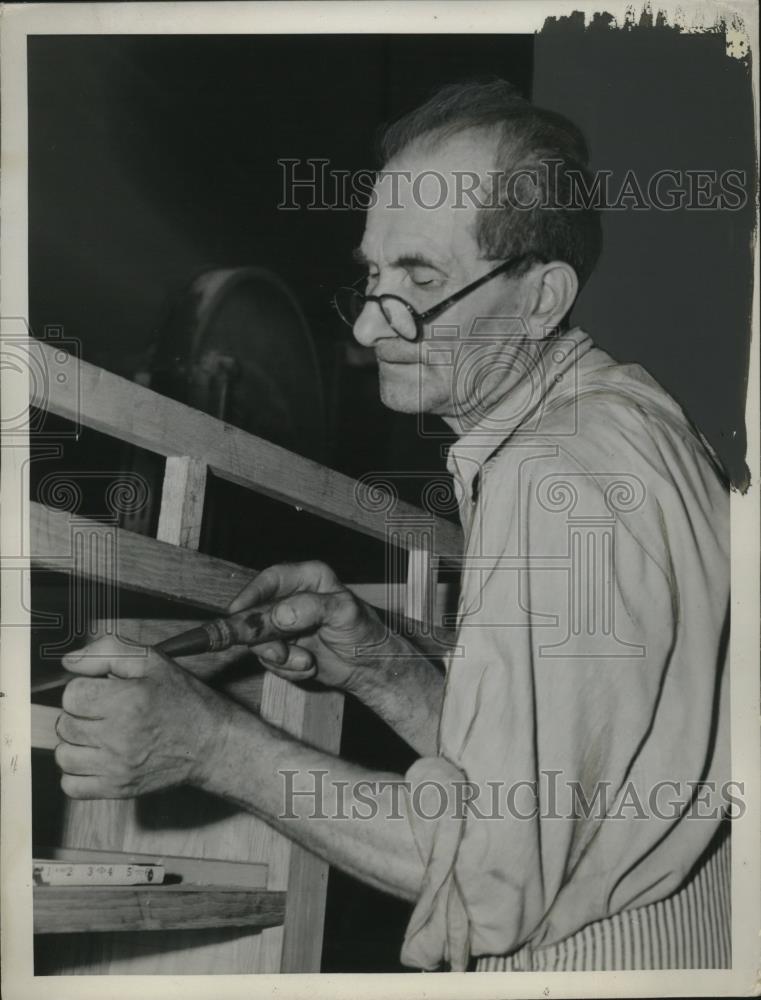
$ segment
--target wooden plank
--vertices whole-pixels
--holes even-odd
[[[141,864],[158,863],[164,866],[167,879],[178,876],[184,885],[226,887],[241,889],[264,889],[267,885],[268,865],[261,863],[222,860],[214,858],[196,858],[172,856],[166,854],[106,851],[82,848],[42,847],[34,846],[33,857],[63,862],[103,864]]]
[[[269,827],[263,827],[261,849],[270,866],[269,888],[287,890],[289,900],[295,905],[287,905],[284,926],[263,931],[261,937],[260,972],[319,972],[328,868],[328,864]],[[327,752],[338,753],[343,709],[343,696],[336,692],[310,693],[271,674],[266,674],[262,699],[262,716],[277,727]]]
[[[46,691],[62,687],[71,679],[71,674],[60,668],[52,674],[46,674],[45,679],[36,681],[32,679],[30,690],[32,695]]]
[[[58,571],[73,571],[108,584],[176,601],[213,612],[223,611],[252,575],[253,571],[222,560],[192,552],[154,539],[84,518],[73,518],[66,512],[55,511],[33,502],[29,505],[32,539],[30,559],[33,566]],[[80,566],[76,562],[75,537],[82,555]]]
[[[55,725],[58,717],[61,713],[61,708],[37,705],[31,705],[31,748],[40,749],[54,750],[60,741],[55,730]]]
[[[62,572],[77,571],[91,578],[139,592],[165,598],[210,612],[223,613],[231,601],[256,574],[255,570],[85,518],[73,518],[66,512],[55,511],[35,502],[30,502],[31,562],[34,567]],[[377,607],[397,611],[403,607],[405,586],[379,584],[351,584],[352,592]],[[86,558],[77,566],[73,546],[73,536],[78,533],[84,538]],[[440,594],[443,601],[446,591],[443,587]],[[112,551],[115,556],[115,567],[112,561]]]
[[[329,864],[294,842],[291,846],[291,856],[287,892],[288,903],[282,930],[283,938],[280,971],[284,973],[320,972],[323,938]],[[337,755],[339,751],[344,702],[343,696],[332,691],[318,697],[310,696],[306,702],[302,723],[302,740]],[[262,935],[266,946],[266,936],[279,933],[277,928]]]
[[[184,456],[169,456],[166,461],[157,533],[157,538],[162,541],[194,550],[198,548],[202,523],[207,473],[206,464],[202,461]]]
[[[275,926],[283,921],[285,909],[285,893],[267,891],[175,886],[129,887],[94,886],[80,887],[34,887],[34,933],[66,933],[121,931],[156,931],[222,928],[262,928]]]
[[[430,550],[425,548],[409,550],[405,603],[405,614],[408,619],[425,623],[433,622],[434,610],[432,602],[433,589],[432,584],[432,563]]]
[[[207,466],[215,475],[379,539],[386,540],[388,510],[358,502],[356,481],[342,474],[129,381],[82,361],[78,363],[78,378],[32,384],[32,403],[66,418],[165,456],[190,456]],[[441,556],[459,556],[462,550],[461,529],[445,519],[435,518],[435,552]],[[401,501],[393,505],[394,521],[420,522],[420,509]],[[30,350],[41,352],[44,365],[54,371],[54,354],[60,348],[30,340]]]

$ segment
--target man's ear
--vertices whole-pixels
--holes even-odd
[[[578,278],[574,269],[570,264],[562,261],[554,261],[537,267],[532,276],[534,280],[534,300],[529,322],[533,336],[537,339],[543,339],[558,327],[571,308],[577,295],[579,286]]]

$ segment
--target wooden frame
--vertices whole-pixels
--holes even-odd
[[[32,405],[167,457],[156,539],[31,503],[31,563],[35,567],[76,573],[209,612],[221,612],[254,571],[195,551],[198,545],[208,472],[375,538],[389,541],[389,512],[392,508],[396,542],[408,550],[407,587],[387,587],[382,581],[352,588],[364,599],[423,623],[431,622],[446,595],[436,580],[439,559],[459,557],[462,536],[456,526],[376,490],[375,503],[358,503],[361,483],[86,363],[72,361],[77,377],[32,386]],[[137,934],[104,933],[68,936],[66,972],[190,973],[303,972],[319,970],[328,865],[247,813],[226,813],[201,826],[146,827],[137,800],[68,803],[62,849],[157,854],[267,864],[267,887],[253,905],[244,933],[239,926],[245,902],[228,895],[195,893],[193,900],[194,927],[214,928],[206,942],[177,922],[176,899],[166,890],[167,901],[155,905],[166,914],[161,952],[140,947]],[[248,704],[271,723],[324,750],[338,753],[343,698],[334,692],[308,692],[266,673],[247,692]],[[138,927],[140,904],[112,890],[102,893],[102,912],[112,914],[101,928]],[[51,749],[58,742],[53,728],[59,710],[39,705],[32,707],[33,746]],[[124,634],[146,642],[177,629],[176,622],[123,622]],[[55,930],[52,897],[41,888],[35,896],[38,929]],[[38,353],[43,370],[55,370],[51,346],[30,339],[29,351]],[[88,927],[86,899],[93,889],[71,890],[82,927]],[[89,559],[78,563],[75,555],[83,538]],[[227,936],[221,928],[237,921],[235,933]],[[119,898],[125,900],[123,923],[117,911]],[[155,887],[127,893],[157,892]]]

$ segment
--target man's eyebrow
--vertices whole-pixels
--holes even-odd
[[[447,274],[441,264],[436,262],[421,252],[408,252],[401,255],[391,262],[391,266],[395,267],[404,268],[424,267],[435,270],[442,274]],[[365,266],[368,266],[370,262],[368,257],[361,247],[356,247],[352,252],[352,257],[355,263]]]
[[[436,262],[422,253],[417,252],[403,254],[394,260],[392,266],[404,268],[409,268],[422,267],[435,270],[442,274],[448,273],[443,268],[441,264]]]

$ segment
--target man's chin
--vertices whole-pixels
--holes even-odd
[[[394,389],[385,392],[381,386],[380,398],[383,405],[396,412],[405,413],[417,413],[423,410],[421,402],[417,395],[412,396],[407,393],[402,393]]]
[[[393,374],[381,368],[379,374],[379,389],[381,402],[388,408],[394,411],[404,413],[415,413],[422,412],[425,408],[423,388],[420,384],[417,366],[403,366],[410,371],[399,372],[395,370]]]

